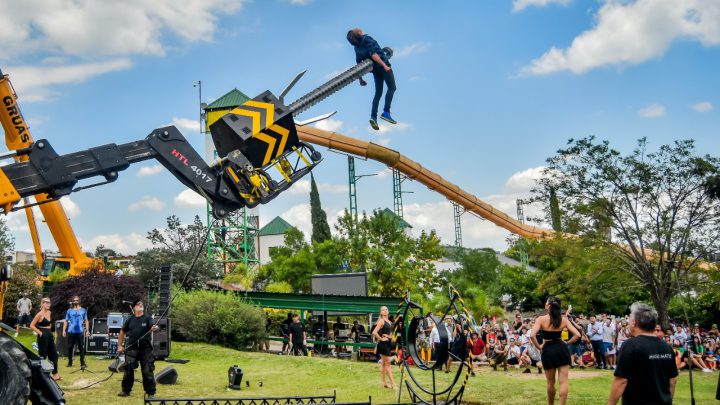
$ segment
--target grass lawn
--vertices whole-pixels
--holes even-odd
[[[336,390],[338,402],[352,402],[367,401],[370,396],[373,404],[387,404],[396,403],[398,392],[380,387],[378,367],[373,363],[323,358],[292,357],[261,353],[243,352],[205,344],[173,343],[172,358],[191,360],[186,364],[173,364],[179,374],[178,385],[158,385],[157,398],[242,397],[259,397],[305,395],[331,395]],[[493,372],[486,367],[479,370],[478,376],[470,378],[463,401],[470,404],[545,404],[545,381],[543,376],[536,374],[521,374],[519,370]],[[107,381],[85,390],[76,389],[108,376],[108,360],[96,360],[94,356],[88,356],[88,367],[96,373],[69,373],[77,368],[67,370],[65,357],[60,359],[61,386],[65,391],[68,404],[140,404],[142,399],[142,384],[136,382],[131,398],[119,398],[115,395],[120,391],[121,374],[115,374]],[[571,370],[569,404],[602,404],[606,402],[612,377],[611,371],[597,370]],[[693,372],[696,404],[718,404],[714,397],[719,374]],[[238,364],[244,372],[242,391],[226,390],[228,367]],[[681,372],[674,403],[690,404],[688,372]],[[23,331],[20,340],[29,347],[33,339],[31,333]],[[156,372],[172,364],[157,361]],[[441,381],[450,380],[447,374],[438,374]],[[405,403],[409,400],[405,389],[401,401]],[[394,368],[395,379],[399,382],[399,368]],[[249,388],[244,385],[246,380],[251,383]],[[418,374],[426,374],[416,369]]]

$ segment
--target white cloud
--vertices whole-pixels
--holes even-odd
[[[315,127],[322,130],[333,132],[337,132],[341,130],[343,123],[341,120],[336,120],[329,118],[318,122],[314,124]]]
[[[299,204],[291,207],[280,216],[287,221],[287,222],[301,230],[308,239],[312,235],[311,211],[309,202],[306,204]]]
[[[348,186],[344,184],[317,183],[318,191],[320,194],[327,193],[348,193]],[[309,179],[303,179],[298,181],[287,190],[287,194],[300,195],[304,194],[309,195],[311,188],[311,184]]]
[[[448,201],[440,201],[420,204],[404,204],[403,210],[404,218],[413,228],[413,234],[419,235],[422,230],[429,231],[434,229],[444,244],[454,244],[455,234],[452,203]],[[534,185],[534,180],[540,178],[543,167],[536,167],[520,171],[511,175],[506,182],[501,193],[487,196],[479,196],[480,199],[515,219],[517,215],[517,199],[525,199],[530,196],[530,190]],[[469,212],[465,212],[461,217],[461,228],[464,247],[490,247],[500,251],[507,248],[505,239],[510,233],[502,228]],[[524,211],[525,217],[537,217],[541,214],[539,205],[524,205]]]
[[[160,164],[154,164],[156,165],[148,166],[144,166],[140,168],[137,174],[138,177],[142,177],[155,175],[161,173],[164,169],[164,167]]]
[[[703,46],[715,46],[720,44],[720,3],[716,0],[640,0],[632,1],[606,0],[595,16],[595,26],[576,37],[568,48],[564,49],[553,47],[540,57],[521,69],[521,74],[532,75],[541,75],[564,71],[580,74],[599,67],[618,65],[636,65],[662,56],[674,41],[682,39],[700,42]]]
[[[700,113],[709,111],[713,109],[713,106],[711,102],[706,101],[704,102],[699,102],[693,105],[692,107],[695,111],[702,112]]]
[[[301,6],[307,5],[313,2],[315,0],[289,0],[290,3],[294,5],[303,5]]]
[[[539,167],[530,168],[513,174],[505,183],[504,188],[506,192],[512,192],[516,191],[523,192],[529,192],[530,189],[535,186],[537,180],[542,177],[542,172],[545,168],[541,166]]]
[[[49,87],[60,84],[77,84],[88,80],[96,76],[115,71],[125,70],[131,67],[133,63],[128,59],[122,58],[104,62],[92,63],[84,63],[61,66],[24,66],[8,67],[4,72],[11,75],[13,85],[22,98],[23,102],[43,101],[57,95]]]
[[[663,116],[665,113],[665,107],[661,105],[653,103],[649,105],[638,110],[638,114],[642,117],[647,118],[655,118]]]
[[[409,123],[399,122],[396,124],[392,124],[386,123],[381,119],[379,119],[378,122],[380,129],[376,131],[371,132],[371,133],[382,136],[392,132],[404,132],[412,127]]]
[[[97,246],[101,244],[108,248],[109,248],[126,255],[133,255],[138,252],[152,247],[152,243],[144,236],[137,233],[133,233],[126,235],[116,233],[112,234],[97,235],[91,238],[88,242],[83,244],[86,250],[94,250]]]
[[[431,43],[427,42],[421,42],[419,43],[414,43],[410,45],[404,47],[398,50],[393,54],[393,58],[403,58],[415,54],[427,52],[431,47]]]
[[[513,11],[518,12],[523,10],[528,7],[532,6],[539,7],[544,7],[550,4],[568,5],[572,0],[513,0]]]
[[[416,237],[423,231],[435,230],[443,243],[451,245],[454,243],[455,233],[453,218],[453,208],[451,202],[445,200],[425,203],[405,203],[403,208],[404,218],[413,227],[412,232]],[[482,197],[480,199],[516,219],[517,211],[516,200],[528,198],[535,179],[539,178],[543,167],[536,167],[520,171],[511,175],[506,182],[501,193]],[[461,217],[463,245],[467,247],[490,247],[500,251],[506,249],[506,238],[510,233],[488,221],[480,218],[472,213],[466,212]],[[312,229],[309,204],[297,204],[280,215],[292,225],[298,227],[309,239]],[[539,205],[524,205],[524,212],[526,217],[537,217],[541,214]],[[344,210],[339,210],[334,214],[329,213],[328,221],[333,232],[338,219],[344,214]],[[380,172],[384,177],[390,174],[390,169],[385,169]]]
[[[171,124],[177,127],[182,133],[188,132],[195,133],[199,133],[200,129],[200,124],[199,120],[195,120],[186,118],[173,117]]]
[[[154,211],[161,211],[165,207],[165,203],[156,197],[144,196],[140,200],[133,203],[128,206],[128,212],[135,212],[147,210]]]
[[[169,33],[186,41],[210,41],[216,29],[219,14],[232,14],[241,9],[245,1],[229,0],[132,0],[121,2],[106,2],[63,0],[27,0],[4,7],[0,19],[0,43],[4,44],[0,52],[0,59],[8,59],[21,54],[37,52],[41,50],[82,57],[109,55],[149,54],[153,55],[163,54],[165,47],[161,42]]]
[[[78,205],[68,197],[66,196],[60,199],[61,204],[68,218],[74,218],[80,215],[81,211]]]
[[[387,147],[390,145],[391,141],[391,139],[389,138],[380,138],[376,143],[381,146]]]
[[[25,0],[3,6],[0,18],[0,62],[6,62],[4,70],[12,75],[13,83],[25,102],[46,100],[57,94],[48,88],[56,84],[79,83],[101,74],[130,68],[132,64],[130,56],[139,54],[163,56],[169,44],[174,38],[173,46],[177,46],[177,39],[186,42],[211,41],[217,28],[219,15],[232,15],[242,8],[246,0],[130,0],[122,2],[110,2],[63,0]],[[44,54],[48,54],[42,61],[43,66],[34,67],[16,66],[7,66],[7,62],[13,63],[26,55]]]
[[[206,206],[206,201],[204,198],[194,191],[189,189],[186,189],[180,193],[173,199],[175,206],[183,208],[198,208]]]

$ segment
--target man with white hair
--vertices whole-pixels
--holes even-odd
[[[653,333],[658,320],[657,310],[647,305],[640,303],[634,303],[630,308],[629,333],[633,338],[626,341],[622,347],[615,372],[610,394],[607,405],[616,405],[621,396],[623,405],[644,404],[671,405],[674,394],[678,372],[675,362],[672,348]]]

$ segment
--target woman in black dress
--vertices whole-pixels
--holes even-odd
[[[388,318],[389,312],[387,307],[382,306],[380,310],[380,315],[372,333],[377,341],[376,354],[381,357],[380,366],[381,384],[386,388],[397,388],[393,378],[391,370],[392,345],[392,333],[394,325]],[[391,384],[389,386],[386,381],[386,374],[389,379]]]
[[[43,358],[47,358],[53,365],[52,378],[57,381],[61,379],[58,373],[58,354],[55,344],[54,329],[54,325],[52,321],[50,308],[52,303],[49,298],[45,297],[41,301],[40,311],[36,314],[31,323],[30,328],[37,336],[37,340],[39,356]]]
[[[531,335],[531,342],[541,351],[541,359],[547,382],[547,396],[549,405],[553,405],[556,392],[555,385],[556,373],[559,383],[559,388],[560,405],[564,405],[567,401],[568,391],[568,375],[571,358],[568,345],[576,342],[580,335],[577,329],[568,321],[567,317],[561,315],[560,300],[554,297],[549,297],[545,305],[548,314],[539,317],[534,324]],[[573,336],[566,344],[561,338],[561,333],[566,328]],[[537,335],[540,330],[543,335],[543,344],[538,343]]]

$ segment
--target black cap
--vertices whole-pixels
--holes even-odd
[[[133,307],[135,307],[138,303],[142,303],[143,301],[141,299],[137,299],[133,301],[132,306]]]

